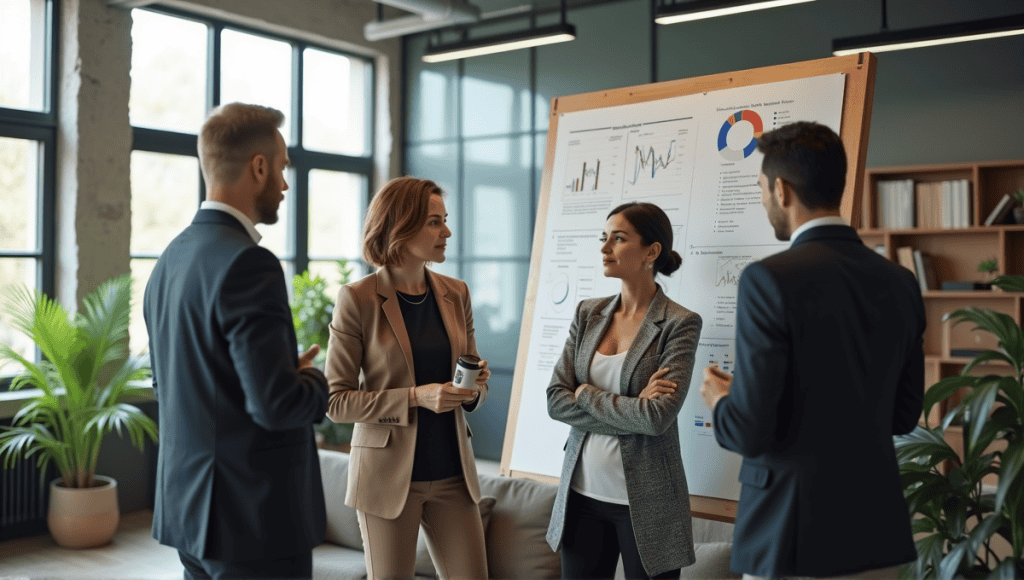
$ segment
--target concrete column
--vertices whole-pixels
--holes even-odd
[[[58,88],[57,221],[56,299],[69,308],[76,308],[82,298],[109,278],[129,272],[129,245],[131,220],[129,167],[131,144],[131,131],[128,114],[131,53],[131,16],[128,10],[108,7],[106,0],[63,0],[60,7],[60,84]]]

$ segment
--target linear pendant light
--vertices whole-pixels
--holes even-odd
[[[656,23],[665,25],[716,17],[809,2],[813,0],[694,0],[685,3],[662,6],[658,8],[655,19]]]
[[[421,59],[428,63],[434,63],[539,46],[574,40],[576,36],[576,31],[573,25],[566,23],[566,0],[561,0],[561,22],[556,25],[536,28],[532,27],[524,31],[445,44],[429,45]]]
[[[1024,14],[993,18],[969,22],[895,31],[883,31],[877,34],[833,39],[833,55],[841,56],[865,51],[880,52],[899,50],[1009,36],[1024,34]]]

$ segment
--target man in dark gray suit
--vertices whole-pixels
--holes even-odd
[[[735,377],[708,366],[701,395],[713,412],[713,430],[720,445],[744,456],[739,478],[743,487],[737,511],[731,564],[734,571],[761,577],[804,576],[895,577],[897,566],[916,559],[907,506],[903,498],[892,436],[910,432],[918,422],[922,407],[924,307],[918,284],[912,273],[868,249],[839,214],[847,167],[842,141],[830,128],[802,121],[763,134],[757,148],[765,155],[759,180],[768,217],[779,240],[794,239],[790,249],[748,265],[741,275],[738,292]]]
[[[156,264],[144,295],[144,315],[149,333],[153,382],[158,399],[161,430],[153,534],[159,542],[177,548],[188,578],[311,578],[313,547],[323,541],[326,520],[323,489],[312,427],[326,413],[327,389],[325,376],[311,365],[317,346],[298,357],[282,266],[272,252],[259,246],[255,223],[274,224],[286,184],[283,173],[289,159],[280,131],[283,114],[271,108],[233,103],[213,111],[199,135],[199,155],[207,188],[206,197],[192,223],[170,243]]]

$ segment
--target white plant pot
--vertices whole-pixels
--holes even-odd
[[[50,483],[50,499],[47,518],[49,530],[56,543],[64,548],[79,549],[101,546],[110,542],[119,524],[119,513],[117,493],[117,484],[114,479],[96,475],[93,482],[100,484],[89,488],[67,488],[62,486],[60,477]]]

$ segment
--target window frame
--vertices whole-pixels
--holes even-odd
[[[294,176],[285,199],[288,206],[290,236],[287,237],[286,252],[277,258],[292,264],[295,274],[308,270],[310,259],[309,242],[309,203],[308,174],[314,169],[352,173],[365,177],[365,184],[360,211],[364,211],[374,187],[376,142],[375,138],[376,108],[374,87],[377,73],[376,64],[372,58],[328,46],[210,17],[194,15],[189,12],[167,7],[148,6],[138,9],[201,23],[207,26],[206,111],[221,104],[221,80],[222,32],[227,29],[284,42],[290,44],[292,71],[291,86],[292,102],[290,111],[285,111],[290,121],[288,156]],[[366,131],[367,155],[363,157],[305,149],[302,143],[304,52],[307,47],[364,62],[368,68],[364,98],[367,105]],[[133,151],[137,150],[158,153],[197,157],[197,135],[132,125]],[[205,200],[205,185],[200,173],[198,177],[197,195],[199,202]],[[130,252],[130,259],[156,259],[160,254]],[[350,262],[366,268],[360,256],[349,257]],[[316,259],[334,259],[317,254]]]
[[[0,259],[34,259],[36,263],[36,289],[53,298],[56,288],[56,188],[57,166],[58,102],[59,72],[59,24],[60,20],[59,3],[54,0],[45,0],[44,28],[43,87],[43,104],[41,111],[0,107],[0,137],[33,141],[39,143],[40,153],[37,169],[36,216],[36,250],[12,250],[0,249]],[[8,371],[0,371],[0,392],[7,391],[14,376]],[[35,362],[43,358],[38,346],[35,350]]]

